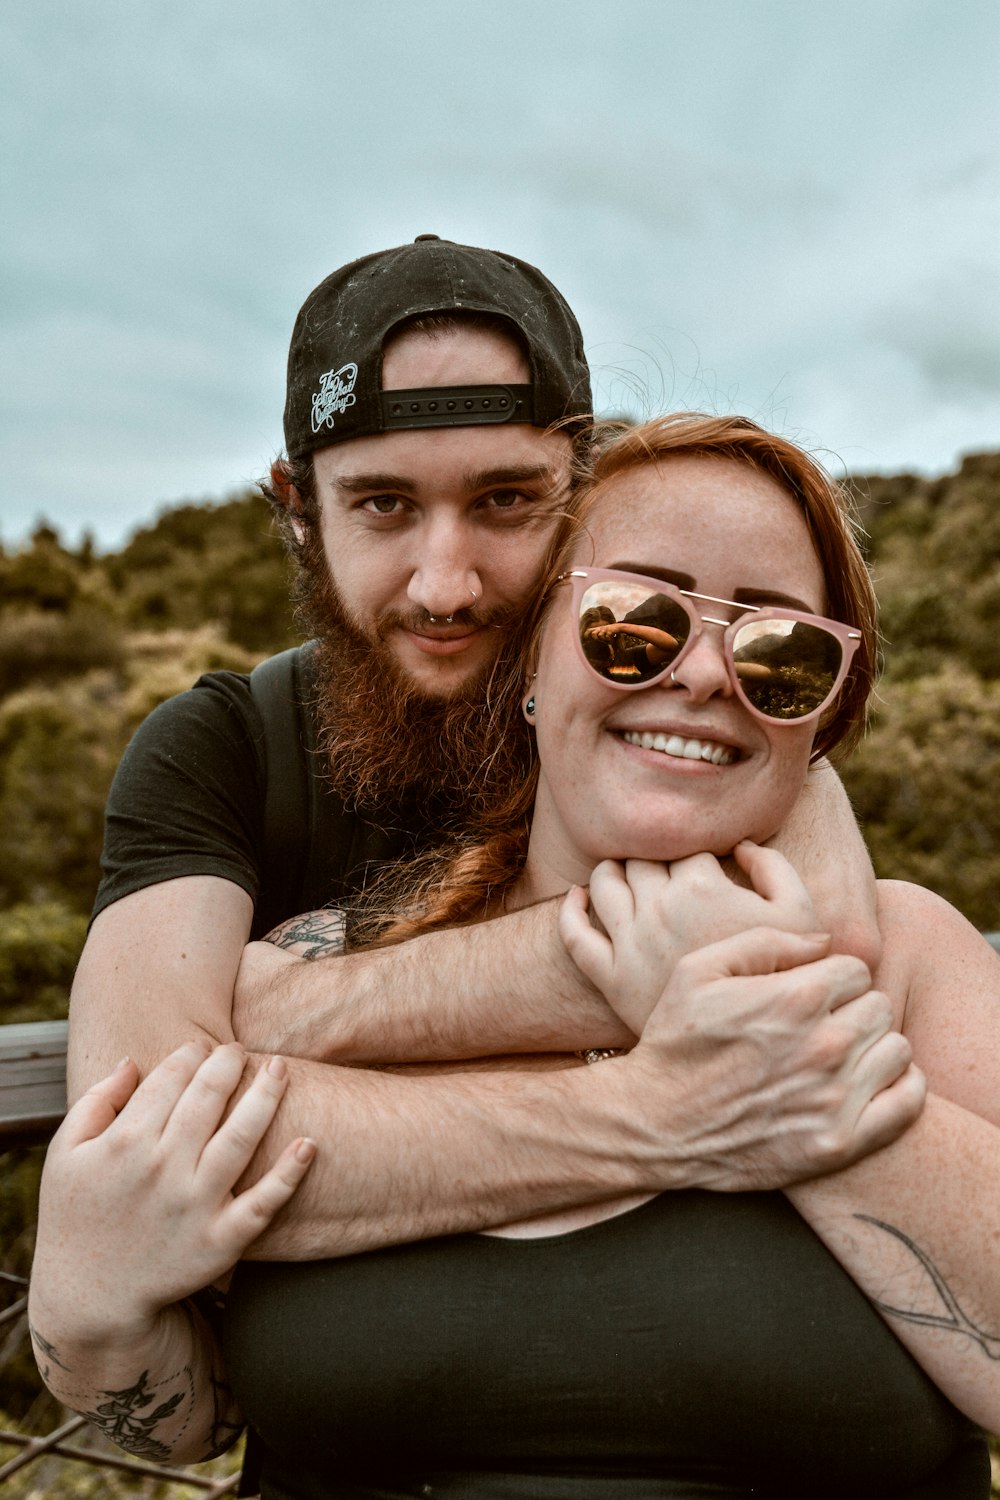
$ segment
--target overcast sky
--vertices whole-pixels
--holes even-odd
[[[602,409],[690,407],[750,413],[854,471],[947,471],[964,451],[1000,447],[1000,87],[1000,6],[986,0],[502,0],[0,0],[3,330],[0,381],[4,492],[0,536],[10,545],[44,514],[74,543],[86,528],[111,547],[171,501],[223,496],[255,479],[280,447],[285,352],[295,312],[309,289],[340,263],[424,232],[508,250],[544,268],[580,316]]]

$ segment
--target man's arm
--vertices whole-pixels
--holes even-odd
[[[437,1234],[485,1227],[573,1204],[680,1186],[773,1187],[846,1164],[909,1125],[913,1105],[892,1090],[899,1064],[870,1067],[860,1060],[886,1027],[864,1002],[863,967],[817,969],[801,987],[792,974],[772,972],[816,955],[808,940],[772,932],[762,982],[748,998],[738,983],[715,1010],[715,1030],[703,1028],[698,969],[685,971],[672,990],[671,1025],[626,1057],[592,1067],[542,1074],[495,1073],[409,1078],[289,1058],[289,1088],[252,1167],[251,1180],[274,1164],[284,1143],[302,1135],[318,1141],[317,1159],[295,1199],[253,1249],[262,1258],[314,1258]],[[127,1052],[144,1068],[193,1036],[219,1042],[230,1039],[229,993],[249,919],[248,898],[228,883],[205,876],[151,888],[112,906],[96,921],[74,988],[70,1033],[71,1090],[74,1097]],[[736,1118],[741,1126],[722,1143],[718,1120]],[[439,990],[459,982],[458,973],[432,976]],[[513,968],[512,955],[502,947],[493,961]],[[689,1037],[698,1030],[703,1043],[692,1052]],[[529,994],[538,979],[522,974]]]
[[[234,991],[233,1024],[239,1038],[255,1050],[281,1050],[300,1057],[342,1063],[369,1063],[471,1057],[501,1053],[626,1046],[634,1039],[562,950],[557,902],[492,922],[433,934],[372,954],[343,955],[340,914],[311,913],[286,925],[277,943],[251,943],[243,956]],[[824,761],[812,771],[786,825],[769,843],[783,853],[801,876],[813,906],[809,924],[831,933],[833,951],[852,953],[873,967],[880,954],[874,871],[843,786],[833,769]],[[766,919],[769,925],[785,926],[777,917],[745,919],[737,891],[723,901],[716,892],[696,925],[690,921],[686,952]],[[649,1009],[639,1006],[639,1030]],[[794,917],[791,930],[807,929]],[[739,882],[744,874],[728,861]]]
[[[788,859],[806,886],[822,930],[831,933],[833,951],[850,953],[862,959],[874,971],[882,951],[876,914],[877,898],[875,876],[867,850],[842,782],[833,767],[825,759],[812,768],[800,795],[785,824],[768,843]]]
[[[72,1101],[126,1053],[147,1070],[181,1040],[196,1036],[216,1043],[237,1037],[254,1052],[276,1052],[342,1063],[484,1056],[515,1051],[548,1051],[626,1045],[635,1039],[567,956],[557,932],[558,903],[549,903],[488,924],[431,934],[399,945],[312,964],[291,959],[268,943],[253,944],[243,954],[253,913],[249,896],[229,881],[204,875],[151,885],[110,906],[95,920],[75,978],[71,1003],[69,1093]],[[239,970],[242,975],[235,1012],[233,994]]]

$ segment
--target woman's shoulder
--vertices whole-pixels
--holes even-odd
[[[979,1095],[989,1073],[989,1091],[1000,1081],[986,1059],[1000,1057],[995,1044],[1000,1013],[1000,956],[961,913],[935,893],[904,881],[878,882],[878,919],[883,941],[882,959],[873,977],[874,986],[891,996],[898,1023],[912,1044],[916,1061],[926,1070],[932,1088],[987,1115]]]

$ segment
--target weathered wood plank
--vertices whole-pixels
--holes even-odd
[[[53,1021],[0,1026],[0,1139],[9,1145],[12,1138],[45,1135],[57,1127],[66,1110],[66,1065],[67,1021]]]

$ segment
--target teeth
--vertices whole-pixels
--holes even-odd
[[[675,734],[647,732],[624,732],[622,737],[627,742],[647,750],[655,750],[668,755],[688,759],[706,761],[716,765],[730,764],[737,758],[735,750],[716,742],[687,739]]]

